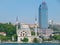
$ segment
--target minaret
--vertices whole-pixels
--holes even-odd
[[[18,29],[18,15],[16,18],[16,32]]]
[[[37,36],[37,19],[35,15],[35,36]]]

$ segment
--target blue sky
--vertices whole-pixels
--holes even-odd
[[[34,23],[34,19],[36,15],[38,19],[38,10],[39,6],[42,2],[42,0],[0,0],[0,22],[10,22],[15,23],[16,21],[15,22],[17,15],[19,19],[19,22],[30,23]],[[50,21],[50,19],[55,21],[53,22],[55,23],[60,23],[60,19],[59,21],[60,17],[60,1],[59,3],[60,0],[45,0],[47,4],[48,8],[48,17]]]

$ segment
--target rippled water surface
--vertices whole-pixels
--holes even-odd
[[[52,44],[48,43],[48,44],[47,43],[37,44],[29,44],[25,43],[23,44],[11,43],[0,43],[0,45],[55,45],[60,45],[60,44]]]

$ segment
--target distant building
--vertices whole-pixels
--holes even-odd
[[[6,36],[6,33],[4,32],[0,32],[0,35]]]
[[[49,23],[51,25],[53,25],[53,20],[49,20],[48,24]]]
[[[43,1],[41,5],[39,7],[39,25],[40,29],[47,29],[48,27],[48,8],[46,2]]]

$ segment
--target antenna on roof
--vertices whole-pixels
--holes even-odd
[[[45,0],[43,0],[41,1],[45,3]]]

